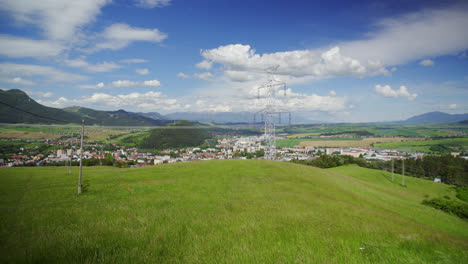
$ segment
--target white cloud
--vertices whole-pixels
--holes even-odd
[[[76,68],[80,68],[85,70],[89,72],[109,72],[114,70],[120,68],[120,66],[112,62],[105,62],[98,64],[90,64],[82,58],[78,58],[80,59],[70,60],[66,60],[64,61],[67,66]]]
[[[102,82],[99,83],[95,85],[80,85],[79,88],[88,89],[99,89],[104,88],[106,87],[104,83]]]
[[[19,23],[37,26],[42,30],[48,39],[69,41],[77,35],[75,32],[85,25],[94,21],[95,17],[100,13],[100,9],[111,0],[86,0],[74,1],[52,0],[43,1],[29,0],[17,0],[13,1],[7,0],[0,0],[0,10],[6,11],[10,15]]]
[[[376,85],[375,88],[376,93],[385,97],[390,98],[394,98],[405,97],[410,101],[414,100],[418,95],[415,93],[412,94],[408,92],[406,86],[399,86],[401,87],[397,90],[393,90],[389,85],[380,86],[382,85]]]
[[[141,75],[147,75],[149,72],[149,70],[145,68],[146,69],[136,69],[135,72]]]
[[[237,71],[227,70],[223,73],[229,78],[229,80],[236,82],[244,82],[251,81],[255,79],[255,74],[243,71]]]
[[[449,109],[456,109],[457,108],[457,104],[451,104],[447,107],[449,107]]]
[[[443,9],[426,9],[394,18],[381,20],[377,23],[378,31],[368,35],[365,39],[338,44],[342,49],[342,53],[347,56],[351,56],[361,61],[366,61],[370,60],[377,61],[385,65],[395,65],[404,64],[411,61],[421,59],[425,57],[433,57],[450,54],[454,54],[468,48],[468,34],[464,33],[468,27],[468,10],[465,5],[461,7],[456,5]]]
[[[11,78],[1,79],[0,81],[1,81],[14,84],[23,85],[35,85],[36,83],[32,81],[24,79],[20,77],[13,77],[15,78]]]
[[[49,98],[53,96],[54,94],[51,92],[36,92],[32,93],[40,97],[45,98]]]
[[[133,58],[135,59],[128,59],[120,60],[121,63],[134,64],[139,63],[143,63],[148,62],[147,60],[143,59]]]
[[[116,87],[157,87],[161,86],[160,82],[157,80],[149,80],[140,82],[136,82],[127,80],[118,80],[110,83],[111,84],[106,85],[102,82],[99,83],[95,85],[80,85],[79,88],[88,89],[98,89]]]
[[[118,50],[123,48],[135,41],[144,41],[158,43],[162,41],[167,38],[167,34],[160,32],[157,28],[151,29],[132,27],[127,24],[121,23],[116,23],[118,24],[113,24],[105,29],[101,36],[103,38],[102,42],[97,43],[95,50],[109,49],[114,50]]]
[[[333,90],[332,89],[329,93],[329,96],[333,97],[336,96],[336,92]]]
[[[436,63],[435,62],[429,59],[424,59],[426,60],[422,60],[419,64],[423,66],[432,66]]]
[[[144,111],[159,111],[163,110],[168,111],[172,111],[178,109],[182,109],[182,106],[178,103],[176,99],[170,99],[160,92],[149,91],[145,93],[132,93],[128,94],[112,95],[104,93],[95,93],[90,96],[85,96],[78,99],[69,99],[62,97],[55,101],[37,101],[43,104],[54,107],[64,107],[77,105],[90,107],[98,109],[114,110],[123,108],[124,109]]]
[[[228,71],[247,72],[265,72],[265,69],[279,65],[278,71],[276,73],[282,75],[287,75],[295,77],[303,77],[307,76],[316,77],[347,76],[362,76],[376,69],[373,65],[368,69],[358,61],[349,57],[342,56],[339,47],[334,47],[324,52],[308,50],[299,50],[283,52],[256,54],[254,50],[248,45],[236,44],[221,46],[215,49],[207,50],[202,50],[201,54],[207,61],[222,64],[224,70]]]
[[[135,2],[136,6],[146,8],[164,7],[168,5],[172,1],[170,0],[135,0]]]
[[[149,80],[141,82],[135,82],[127,80],[119,80],[111,83],[112,86],[115,87],[158,87],[161,85],[159,81],[157,80]]]
[[[209,72],[206,72],[202,73],[195,73],[193,76],[196,78],[201,79],[207,81],[212,81],[213,79],[213,75]]]
[[[205,60],[197,64],[196,65],[197,68],[205,70],[210,70],[212,67],[212,62],[207,60]]]
[[[5,56],[15,58],[34,57],[38,58],[56,56],[62,51],[64,47],[56,42],[44,40],[35,40],[7,35],[0,34],[0,54]]]
[[[184,78],[183,79],[189,78],[189,76],[181,72],[180,72],[176,75],[180,78]]]
[[[49,66],[34,65],[28,64],[4,63],[0,63],[0,78],[14,78],[18,76],[37,77],[42,77],[50,81],[63,82],[68,82],[83,81],[88,79],[86,76],[64,72]]]

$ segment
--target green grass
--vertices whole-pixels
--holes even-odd
[[[292,138],[282,139],[276,140],[276,146],[280,148],[285,147],[292,147],[300,145],[301,142],[306,141],[362,141],[362,138],[343,138],[337,137],[335,138],[315,138],[311,139],[303,138]]]
[[[404,148],[409,149],[414,152],[438,152],[430,149],[430,148],[438,145],[445,146],[454,151],[462,151],[468,149],[468,138],[466,137],[464,138],[441,139],[435,140],[408,141],[397,142],[379,143],[374,143],[374,147],[378,149],[388,148],[393,149],[400,149]]]
[[[296,263],[466,263],[468,259],[468,221],[421,204],[422,199],[447,195],[455,200],[455,190],[447,185],[406,177],[406,188],[399,185],[400,175],[392,182],[390,173],[350,166],[325,170],[297,164],[254,160],[248,161],[229,160],[185,163],[135,169],[119,169],[111,167],[84,167],[83,176],[89,183],[88,191],[80,196],[76,196],[77,167],[71,175],[67,175],[64,167],[16,168],[0,168],[0,205],[2,216],[0,220],[1,249],[0,262],[78,263]],[[130,194],[120,181],[124,181],[135,194]],[[152,181],[156,186],[146,183],[144,179]]]

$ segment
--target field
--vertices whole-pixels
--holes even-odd
[[[455,190],[447,185],[406,177],[406,187],[402,187],[400,174],[392,183],[390,173],[350,166],[325,170],[296,164],[255,160],[247,161],[216,161],[183,163],[136,169],[119,169],[111,167],[85,167],[83,174],[88,190],[80,196],[76,195],[77,167],[70,176],[63,167],[11,168],[0,169],[0,205],[2,216],[0,220],[1,249],[0,262],[76,263],[289,263],[468,263],[468,221],[421,204],[422,199],[445,196],[455,200]],[[132,196],[123,184],[122,179],[134,194]]]
[[[375,143],[381,142],[385,143],[386,142],[394,142],[411,141],[413,142],[419,140],[423,140],[423,138],[402,138],[396,137],[394,138],[363,138],[359,140],[330,140],[326,141],[318,140],[303,140],[300,142],[300,146],[328,147],[366,147],[370,146]],[[288,139],[291,140],[293,139]]]
[[[294,125],[290,127],[286,127],[280,128],[278,132],[287,132],[289,138],[303,138],[329,134],[333,133],[337,135],[358,135],[381,137],[436,137],[459,136],[468,135],[468,126],[460,124],[412,124],[414,125],[394,124],[389,123],[383,124],[382,123],[376,124],[368,123],[366,124],[333,124],[311,125]]]
[[[11,139],[56,139],[64,136],[67,137],[73,137],[78,138],[80,134],[81,129],[82,128],[76,125],[66,126],[46,126],[11,125],[7,126],[0,126],[0,138]],[[123,135],[143,130],[144,129],[116,128],[112,128],[93,126],[85,126],[85,136],[90,140],[96,140],[103,141]]]
[[[430,152],[430,146],[436,146],[440,145],[449,147],[459,151],[468,150],[468,138],[453,138],[451,139],[428,140],[416,141],[394,142],[377,143],[373,145],[376,147],[381,149],[386,148],[396,149],[403,148],[411,148],[415,151],[426,152]]]
[[[292,138],[288,138],[286,139],[282,139],[276,140],[276,145],[281,148],[284,147],[291,147],[298,146],[302,143],[300,142],[309,141],[321,141],[319,142],[328,141],[341,141],[339,142],[346,141],[360,141],[363,139],[361,138],[320,138],[308,139]]]

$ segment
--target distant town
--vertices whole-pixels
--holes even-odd
[[[161,150],[156,153],[143,151],[135,147],[126,148],[115,143],[107,144],[91,140],[84,142],[83,160],[96,160],[100,161],[109,158],[126,167],[135,167],[161,165],[162,164],[203,160],[226,159],[263,159],[264,147],[262,143],[265,139],[260,136],[250,136],[244,137],[237,136],[218,139],[213,147],[193,147]],[[313,160],[322,155],[347,155],[357,158],[361,157],[367,160],[377,160],[388,161],[392,159],[413,158],[423,157],[425,153],[415,152],[403,152],[391,149],[377,150],[372,147],[335,147],[331,148],[307,146],[303,147],[297,146],[277,148],[277,160],[283,161],[300,160]],[[80,161],[79,141],[75,138],[69,139],[44,139],[40,141],[54,147],[53,150],[38,154],[30,154],[31,148],[22,147],[18,153],[13,154],[8,158],[0,159],[0,167],[28,166],[63,165]],[[460,156],[459,152],[452,152],[451,156]],[[104,165],[99,162],[92,165]],[[468,159],[466,156],[462,158]]]

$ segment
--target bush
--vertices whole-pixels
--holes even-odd
[[[454,214],[461,218],[467,219],[468,217],[468,205],[465,203],[460,202],[441,198],[432,198],[434,199],[427,200],[427,199],[423,200],[422,204],[427,205],[440,210],[444,211],[448,213]]]
[[[457,192],[456,196],[457,198],[466,202],[468,202],[468,187],[463,187],[459,186],[461,187],[456,187],[456,192]]]

